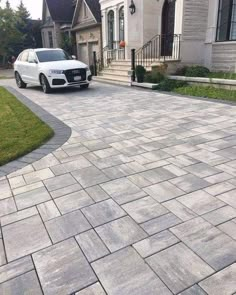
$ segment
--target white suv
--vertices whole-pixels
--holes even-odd
[[[27,84],[41,85],[45,93],[50,93],[52,89],[56,88],[60,88],[74,86],[78,86],[78,85],[82,88],[88,88],[90,82],[92,78],[91,73],[87,65],[79,61],[75,60],[68,54],[64,50],[60,49],[29,49],[22,52],[18,57],[14,65],[14,69],[17,86],[20,88],[26,88]]]

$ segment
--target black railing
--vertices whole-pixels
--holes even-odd
[[[180,39],[181,35],[177,34],[171,34],[167,35],[156,35],[142,47],[135,52],[135,65],[141,65],[145,67],[149,66],[157,61],[176,60],[180,60]]]

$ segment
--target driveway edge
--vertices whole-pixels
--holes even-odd
[[[44,144],[38,148],[29,153],[24,156],[10,162],[0,167],[0,177],[5,176],[39,160],[57,149],[61,146],[70,138],[71,134],[71,128],[54,116],[32,101],[20,93],[15,89],[9,86],[4,87],[11,93],[22,103],[26,106],[36,115],[53,129],[54,133],[54,136]]]

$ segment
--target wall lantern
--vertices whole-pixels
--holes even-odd
[[[133,0],[131,0],[131,5],[129,7],[131,15],[133,15],[136,11],[136,7]]]

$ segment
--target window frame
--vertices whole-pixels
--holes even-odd
[[[233,39],[231,39],[232,25],[234,23],[236,23],[236,22],[232,20],[233,13],[233,9],[234,5],[236,8],[236,3],[234,3],[234,0],[230,0],[229,9],[229,14],[227,22],[226,21],[227,27],[226,37],[224,40],[220,40],[219,37],[219,35],[221,27],[220,23],[221,19],[220,19],[222,12],[221,6],[222,6],[224,0],[219,0],[218,3],[217,23],[216,32],[216,36],[215,40],[217,43],[224,42],[234,42],[236,41],[236,37]]]

